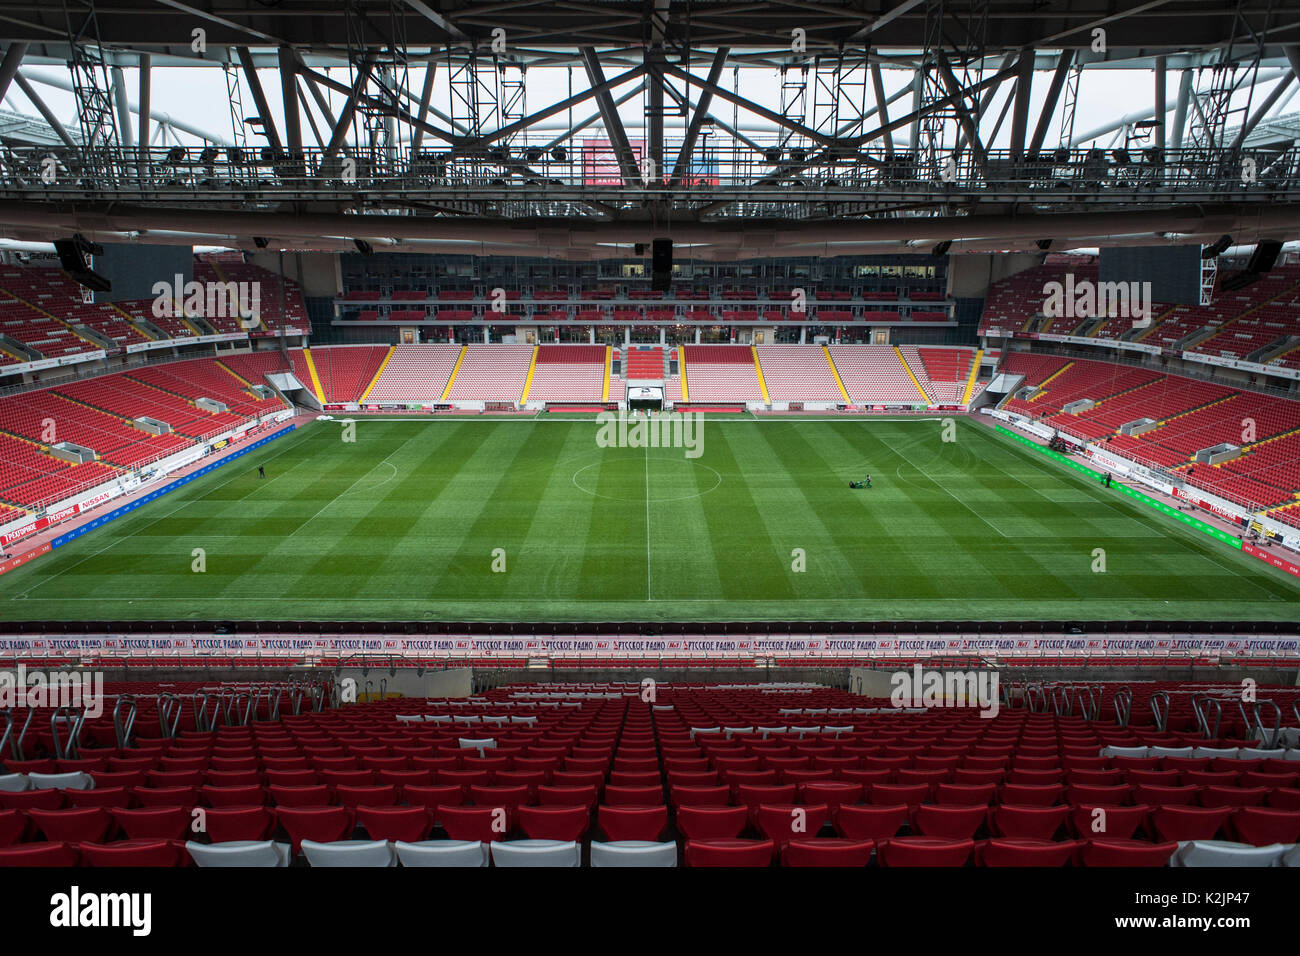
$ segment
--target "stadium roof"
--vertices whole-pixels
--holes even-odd
[[[1207,0],[1069,0],[1031,5],[1010,0],[829,0],[817,3],[743,3],[736,0],[575,0],[561,4],[519,0],[352,0],[341,4],[307,0],[74,0],[9,8],[0,21],[0,93],[33,113],[14,127],[0,171],[0,237],[29,241],[76,230],[99,239],[350,249],[356,239],[398,248],[588,256],[625,255],[625,246],[667,234],[705,258],[900,251],[951,241],[953,251],[1083,245],[1199,242],[1223,235],[1300,239],[1300,149],[1281,113],[1296,92],[1300,53],[1296,19],[1275,3],[1240,3],[1234,12]]]

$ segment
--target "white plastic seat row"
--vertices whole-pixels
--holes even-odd
[[[1107,746],[1100,749],[1099,754],[1106,757],[1128,757],[1135,758],[1158,757],[1238,759],[1247,760],[1278,759],[1300,761],[1300,749],[1275,748],[1271,749],[1196,747],[1189,746],[1179,747],[1141,746],[1133,747]]]
[[[351,840],[323,843],[303,840],[302,849],[312,867],[392,867],[400,862],[403,867],[488,867],[490,860],[500,867],[579,867],[581,858],[581,846],[574,841],[528,840],[492,843],[446,840],[413,843]],[[196,865],[203,868],[226,867],[289,867],[290,845],[271,841],[237,841],[215,844],[189,842],[185,846]],[[668,868],[677,866],[677,846],[674,842],[618,841],[591,843],[591,867],[637,867]]]
[[[78,771],[63,773],[41,773],[37,772],[0,775],[0,791],[19,792],[27,790],[54,789],[88,790],[94,788],[94,781],[90,774]]]
[[[1275,844],[1264,846],[1257,846],[1226,841],[1203,840],[1180,842],[1179,846],[1170,859],[1170,867],[1249,867],[1300,866],[1300,845]]]

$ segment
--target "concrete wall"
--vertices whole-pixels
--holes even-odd
[[[426,670],[421,676],[415,668],[397,668],[393,674],[385,666],[366,668],[343,668],[338,679],[355,678],[359,699],[367,693],[367,682],[371,683],[369,691],[377,696],[381,691],[390,696],[396,694],[410,698],[438,697],[461,698],[470,696],[471,692],[473,672],[468,667],[449,670]]]
[[[1009,276],[1041,263],[1044,257],[1040,254],[1020,253],[1016,254],[964,254],[950,255],[948,261],[948,295],[952,297],[965,297],[986,298],[989,285],[996,280]]]
[[[298,283],[304,296],[333,297],[342,291],[342,281],[339,257],[336,253],[280,252],[255,252],[251,258],[252,262],[275,273],[284,275]]]

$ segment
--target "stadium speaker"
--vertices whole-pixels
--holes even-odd
[[[952,244],[952,240],[945,240],[936,244],[931,251],[932,256],[938,257],[946,255]]]
[[[1247,271],[1256,274],[1269,272],[1274,266],[1282,248],[1282,241],[1270,239],[1262,239],[1258,243],[1247,265]]]
[[[1053,240],[1051,239],[1041,239],[1036,241],[1036,245],[1038,249],[1045,251],[1049,250],[1051,248]]]
[[[354,243],[359,253],[365,256],[371,256],[373,253],[373,248],[371,244],[364,239],[354,238]]]
[[[259,249],[266,249],[269,245],[269,239],[265,237],[255,236],[253,238],[254,245]]]
[[[673,244],[671,239],[653,239],[652,244],[652,279],[651,288],[655,291],[668,291],[671,287],[671,279],[673,263]]]
[[[68,239],[55,239],[53,244],[61,266],[78,284],[97,292],[111,291],[112,286],[109,279],[92,271],[87,256],[104,253],[103,246],[88,241],[79,233]]]
[[[1211,245],[1204,248],[1201,254],[1201,259],[1208,260],[1218,257],[1232,245],[1233,241],[1230,235],[1226,234],[1222,236]]]

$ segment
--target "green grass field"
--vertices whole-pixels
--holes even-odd
[[[90,619],[645,620],[1168,619],[1297,620],[1300,582],[977,425],[960,420],[955,442],[943,443],[939,420],[706,419],[701,458],[687,459],[681,449],[600,448],[594,420],[360,420],[349,444],[338,422],[319,421],[0,578],[0,620]],[[870,472],[875,487],[855,492],[846,483]],[[806,555],[806,571],[792,571],[795,548]],[[504,551],[505,572],[493,572],[494,549]],[[1105,550],[1105,573],[1093,572],[1097,548]],[[207,557],[203,574],[191,569],[200,547]]]

